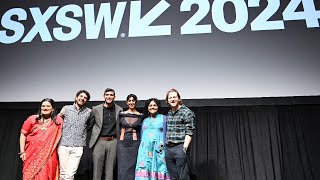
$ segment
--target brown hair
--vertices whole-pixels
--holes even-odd
[[[176,92],[179,99],[179,103],[180,105],[183,104],[181,98],[180,93],[178,92],[179,91],[173,88],[169,90],[166,94],[166,102],[168,105],[168,99],[169,93],[174,92]]]
[[[104,95],[108,92],[113,92],[113,93],[115,97],[115,90],[111,88],[107,88],[106,90],[105,88]]]

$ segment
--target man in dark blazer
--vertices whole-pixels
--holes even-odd
[[[104,167],[105,180],[113,180],[113,173],[116,161],[117,138],[119,135],[119,123],[118,119],[119,115],[119,112],[124,111],[121,107],[114,103],[115,96],[115,92],[112,88],[107,88],[104,92],[104,96],[105,102],[102,104],[93,107],[91,117],[88,124],[88,129],[92,129],[91,138],[89,142],[89,148],[93,148],[93,180],[101,180]]]

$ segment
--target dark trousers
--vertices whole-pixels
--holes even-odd
[[[165,157],[166,163],[170,177],[171,180],[190,180],[190,173],[187,161],[189,157],[188,152],[186,154],[183,150],[183,143],[180,144],[173,147],[167,146],[166,145]]]

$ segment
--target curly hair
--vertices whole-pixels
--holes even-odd
[[[156,98],[151,98],[147,100],[146,100],[144,108],[144,114],[145,118],[149,116],[148,105],[149,107],[149,105],[152,101],[156,103],[158,107],[158,111],[157,112],[158,114],[161,109],[161,104],[160,100],[159,100]]]

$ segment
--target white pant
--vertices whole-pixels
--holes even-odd
[[[73,147],[59,146],[58,149],[59,160],[60,168],[60,180],[74,180],[74,175],[76,174],[80,161],[81,157],[83,153],[83,147]]]

